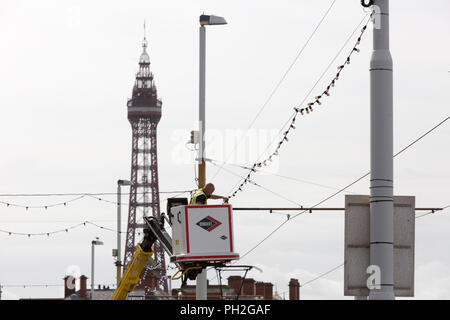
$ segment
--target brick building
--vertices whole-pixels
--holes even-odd
[[[75,286],[75,279],[68,276],[64,277],[64,300],[91,300],[91,290],[87,290],[87,279],[88,279],[85,275],[81,275],[79,279],[79,286],[80,290],[76,291]],[[94,289],[94,293],[93,300],[109,300],[114,292],[114,289],[112,289],[108,286],[101,286],[99,285],[97,289]],[[72,283],[69,281],[72,280]]]
[[[269,282],[256,281],[251,278],[243,278],[240,276],[231,276],[227,278],[227,284],[219,285],[208,285],[208,292],[207,299],[210,300],[241,300],[276,300],[283,299],[273,292],[273,284]],[[26,299],[20,300],[90,300],[91,291],[87,287],[87,276],[81,275],[79,279],[79,291],[75,287],[75,279],[67,275],[64,279],[64,298]],[[187,285],[180,288],[172,289],[172,296],[154,296],[153,299],[196,300],[196,285]],[[99,286],[94,291],[94,295],[93,300],[109,300],[115,290],[106,286]],[[289,300],[300,300],[299,290],[300,286],[298,279],[290,279],[289,286]],[[145,299],[144,293],[137,289],[128,295],[128,300]]]
[[[230,276],[227,280],[227,285],[208,285],[208,291],[207,300],[234,300],[237,298],[240,300],[268,300],[281,299],[273,294],[273,283],[257,281],[251,278],[243,278],[239,276]],[[180,300],[196,300],[196,285],[185,285],[187,286],[172,290],[172,298]],[[297,279],[292,279],[289,283],[289,300],[299,300],[299,283]]]

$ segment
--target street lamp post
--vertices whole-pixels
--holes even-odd
[[[94,264],[95,248],[94,250],[95,245],[103,245],[103,242],[98,240],[98,236],[95,241],[94,239],[91,243],[91,300],[93,300],[94,290]]]
[[[377,284],[377,288],[371,288],[369,296],[369,300],[395,300],[394,285],[394,239],[393,214],[394,210],[393,189],[393,63],[389,46],[389,0],[373,0],[375,21],[373,35],[373,52],[370,65],[371,93],[371,169],[370,192],[370,265],[377,266],[380,271],[380,283]]]
[[[199,154],[198,158],[199,178],[198,185],[201,189],[206,183],[206,173],[205,152],[205,92],[206,80],[205,82],[206,74],[206,30],[205,25],[220,25],[227,24],[226,20],[222,17],[210,15],[200,15],[199,44],[200,42],[199,51],[199,139],[200,137],[199,146]]]
[[[205,82],[206,64],[206,32],[205,25],[222,25],[227,24],[226,20],[222,17],[211,15],[201,15],[199,20],[200,24],[199,35],[200,44],[199,49],[199,136],[200,140],[199,143],[198,170],[199,174],[198,187],[203,188],[206,183],[205,143],[205,88],[206,80]],[[207,274],[206,269],[203,269],[201,273],[199,273],[196,279],[196,300],[207,300]]]
[[[121,279],[121,269],[122,265],[121,256],[121,186],[130,186],[131,182],[127,180],[118,180],[117,183],[117,253],[116,270],[116,274],[117,286],[118,286]]]

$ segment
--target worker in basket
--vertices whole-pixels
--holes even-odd
[[[207,199],[223,199],[224,203],[228,203],[228,197],[221,196],[217,195],[214,195],[213,193],[215,189],[214,185],[211,183],[207,183],[204,188],[199,188],[193,195],[190,202],[190,205],[207,205]]]

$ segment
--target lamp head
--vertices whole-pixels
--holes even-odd
[[[127,186],[131,185],[131,181],[125,180],[119,180],[117,181],[118,185],[123,186]]]
[[[96,238],[97,240],[93,240],[92,243],[92,245],[103,245],[104,243],[102,241],[98,240],[98,237]]]
[[[199,21],[201,26],[208,25],[222,25],[227,24],[225,18],[218,16],[210,15],[206,15],[202,14],[200,17]]]

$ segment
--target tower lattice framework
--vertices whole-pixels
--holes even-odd
[[[136,80],[133,88],[132,97],[127,103],[128,119],[132,128],[132,149],[129,208],[127,232],[125,246],[124,271],[131,261],[135,250],[137,230],[144,228],[142,217],[150,215],[160,220],[160,205],[158,179],[157,144],[157,126],[160,120],[162,103],[157,97],[157,91],[150,68],[150,60],[147,51],[147,42],[144,37],[143,50],[139,62],[139,70],[136,75]],[[154,246],[155,252],[153,257],[156,263],[155,265],[149,265],[143,270],[137,287],[145,290],[147,296],[152,295],[157,290],[168,292],[168,286],[166,276],[166,266],[163,248],[156,242]]]

